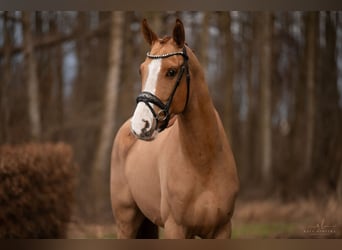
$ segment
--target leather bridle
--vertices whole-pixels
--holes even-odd
[[[144,91],[139,94],[136,99],[137,104],[141,102],[145,103],[152,113],[157,124],[156,127],[159,132],[163,131],[168,125],[170,119],[170,115],[169,111],[173,98],[182,78],[185,70],[186,75],[187,91],[186,99],[183,111],[184,111],[187,105],[189,97],[190,79],[189,69],[188,62],[188,57],[185,46],[182,51],[169,53],[160,55],[153,55],[148,52],[147,57],[151,59],[161,59],[176,55],[181,55],[184,59],[183,63],[180,68],[175,85],[169,97],[165,104],[155,95],[149,92]],[[157,114],[151,105],[152,104],[159,106],[160,110]]]

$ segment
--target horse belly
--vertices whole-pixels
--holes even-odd
[[[153,157],[143,151],[139,155],[137,154],[128,158],[126,164],[126,174],[129,186],[133,197],[137,205],[143,214],[150,220],[157,225],[162,226],[161,218],[160,205],[161,196],[160,185],[160,181],[158,167],[155,161],[151,160]]]

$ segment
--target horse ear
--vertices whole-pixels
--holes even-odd
[[[183,24],[180,19],[177,18],[175,26],[173,32],[173,38],[177,45],[181,48],[184,46],[185,38],[185,33]]]
[[[142,32],[145,39],[150,46],[158,39],[157,35],[151,30],[147,23],[147,21],[145,18],[142,22]]]

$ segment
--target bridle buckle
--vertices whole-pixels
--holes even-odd
[[[166,119],[167,121],[167,119],[169,115],[167,111],[165,110],[161,110],[157,113],[156,118],[159,122],[164,122]]]

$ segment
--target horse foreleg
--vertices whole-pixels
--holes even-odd
[[[186,229],[175,222],[173,218],[170,218],[165,222],[164,227],[164,238],[167,239],[183,239],[187,238]]]
[[[126,208],[116,209],[115,208],[114,215],[116,219],[116,230],[117,238],[120,239],[131,239],[136,238],[137,233],[140,226],[144,218],[144,217],[138,209],[139,208],[131,207],[124,207]]]
[[[229,220],[229,222],[220,227],[216,232],[213,238],[218,239],[227,239],[231,238],[231,223]]]

